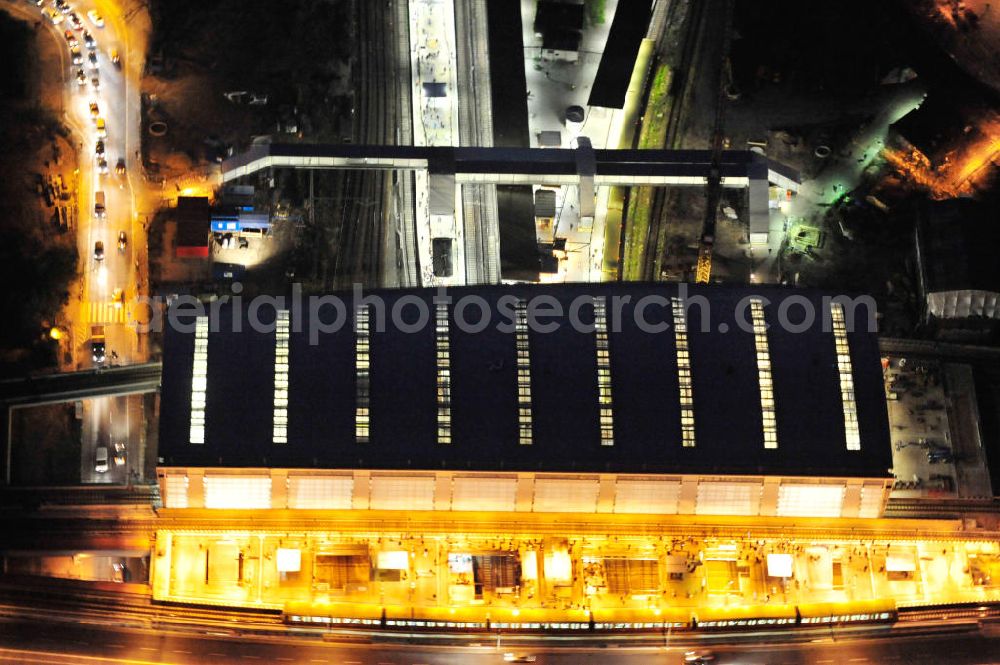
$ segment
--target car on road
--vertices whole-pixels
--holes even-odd
[[[684,658],[684,663],[690,663],[694,665],[703,665],[715,661],[715,656],[712,651],[705,649],[699,649],[695,650],[690,650],[685,653]]]
[[[87,77],[83,69],[78,69],[76,75],[77,83],[81,86],[85,86],[87,82]]]
[[[96,241],[94,249],[94,257],[96,261],[103,261],[104,257],[104,245],[102,241]]]
[[[68,19],[70,24],[74,30],[79,31],[84,30],[84,25],[81,19],[75,12],[68,13]]]
[[[102,175],[108,174],[109,170],[107,161],[104,157],[100,157],[97,161],[98,172]]]
[[[54,0],[52,4],[54,8],[64,14],[70,13],[71,9],[70,5],[64,0]]]
[[[98,137],[103,138],[107,138],[106,120],[102,117],[98,117],[96,120],[96,125],[97,133]]]
[[[95,27],[102,28],[104,25],[104,20],[101,14],[97,10],[93,9],[87,12],[88,17]]]
[[[83,58],[82,54],[78,45],[71,47],[71,53],[72,63],[75,65],[79,65],[83,63]]]
[[[124,158],[119,158],[116,164],[115,171],[117,175],[124,175],[126,171],[126,166]]]
[[[50,20],[53,25],[58,25],[65,19],[60,13],[53,9],[49,8],[46,8],[42,10],[43,15]]]
[[[504,662],[515,663],[532,663],[536,661],[536,657],[534,655],[519,653],[509,652],[504,654],[503,658]]]
[[[93,77],[92,76],[91,81],[92,86],[95,91],[99,91],[100,89],[100,81],[98,77]]]
[[[84,30],[83,33],[84,42],[87,48],[92,49],[96,48],[96,41],[93,37],[88,31]]]
[[[125,252],[127,245],[127,237],[126,232],[123,230],[118,233],[118,250],[121,252]]]
[[[76,36],[72,30],[64,30],[64,37],[71,48],[76,47],[80,44]]]
[[[116,308],[121,308],[124,303],[124,291],[120,288],[115,288],[112,294],[112,302]]]
[[[116,68],[121,69],[121,62],[119,52],[117,48],[111,48],[109,51],[109,56],[112,63]]]
[[[122,466],[125,464],[126,444],[125,442],[116,442],[114,445],[115,453],[113,458],[115,466]]]
[[[99,157],[103,156],[105,153],[105,144],[103,140],[97,140],[95,147],[95,155]]]
[[[91,101],[89,104],[90,113],[93,118],[98,118],[100,114],[100,110],[96,101]]]
[[[98,60],[96,52],[92,50],[88,54],[88,62],[90,67],[95,70],[99,68]]]
[[[96,459],[95,467],[95,471],[99,473],[106,473],[108,470],[108,448],[104,446],[101,446],[96,449],[95,461]]]

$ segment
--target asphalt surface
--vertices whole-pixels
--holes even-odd
[[[941,663],[980,664],[1000,662],[1000,639],[984,637],[976,629],[935,636],[816,641],[802,644],[760,644],[728,646],[677,644],[667,647],[640,647],[576,648],[571,640],[559,641],[558,646],[518,647],[502,636],[498,647],[495,634],[469,646],[434,646],[394,643],[339,643],[308,638],[281,638],[249,639],[223,628],[204,635],[180,635],[152,631],[119,629],[98,623],[55,627],[12,619],[0,623],[0,663],[176,663],[334,663],[348,665],[404,665],[458,663],[501,663],[506,653],[531,654],[537,663],[566,664],[621,664],[682,663],[685,649],[711,648],[718,664],[754,664],[865,665],[869,663],[937,664]]]
[[[144,192],[144,183],[132,174],[139,174],[140,103],[136,79],[141,68],[140,58],[132,59],[129,30],[117,3],[99,0],[70,3],[84,26],[75,31],[66,17],[55,26],[40,10],[53,6],[48,1],[39,9],[32,3],[7,1],[6,6],[13,15],[36,23],[58,43],[65,113],[62,120],[71,130],[78,147],[77,240],[83,278],[82,298],[69,311],[74,323],[71,344],[80,366],[91,367],[90,344],[94,324],[105,327],[107,363],[117,365],[144,361],[144,352],[131,322],[132,312],[127,303],[134,301],[139,290],[146,253],[145,229],[136,214],[136,196]],[[125,484],[142,469],[132,462],[141,460],[138,450],[141,441],[142,411],[138,398],[102,397],[85,403],[81,452],[81,482]],[[74,64],[64,32],[70,30],[78,42],[82,63]],[[96,453],[99,447],[109,448],[109,472],[97,472]],[[118,467],[113,463],[115,442],[127,444],[126,463]],[[96,192],[104,192],[106,216],[98,216],[95,211]],[[107,173],[98,168],[97,142],[103,142]],[[86,14],[94,8],[104,17],[99,26]],[[89,32],[96,41],[90,49],[83,40],[84,31]],[[125,174],[115,174],[117,160],[124,160]],[[98,133],[97,117],[105,120],[105,136]],[[121,58],[117,66],[112,62],[112,51]],[[98,257],[97,244],[103,244],[103,256]],[[78,82],[78,71],[84,74],[84,83]],[[92,112],[90,104],[96,104],[97,115]],[[90,62],[88,55],[95,54],[96,62]]]

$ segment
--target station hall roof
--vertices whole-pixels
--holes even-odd
[[[277,334],[272,330],[252,331],[248,311],[223,305],[198,343],[204,371],[204,394],[192,389],[197,366],[195,330],[165,326],[159,451],[161,466],[569,472],[680,473],[858,477],[885,477],[892,460],[877,336],[866,329],[865,307],[858,308],[858,331],[846,333],[860,443],[853,451],[846,445],[844,362],[828,323],[826,293],[771,287],[742,288],[633,283],[462,287],[447,290],[454,302],[442,308],[447,323],[436,323],[435,289],[370,291],[385,304],[387,325],[379,330],[379,305],[368,305],[369,336],[354,331],[355,307],[350,293],[342,294],[347,322],[335,332],[319,333],[311,345],[308,298],[299,310],[291,304],[287,340],[287,441],[275,441]],[[751,321],[750,297],[762,299],[778,447],[765,448],[760,337],[737,322]],[[686,337],[689,349],[690,390],[684,389],[672,299],[687,287]],[[799,332],[778,325],[783,310],[792,323],[802,323],[803,305],[814,308],[815,320]],[[461,318],[474,325],[484,304],[491,313],[491,324],[478,331],[458,324],[459,302],[466,302]],[[406,333],[392,323],[395,307],[407,325],[419,323],[417,302],[424,303],[429,321]],[[682,418],[694,415],[693,446],[682,445]],[[204,443],[192,443],[192,409],[204,422]],[[607,354],[599,332],[589,329],[601,308],[605,314]],[[522,322],[555,324],[551,332],[530,324],[519,345],[518,314]],[[257,312],[263,324],[273,322],[278,314],[268,305]],[[543,316],[543,310],[558,305],[563,316]],[[320,316],[326,324],[337,318],[331,307]],[[242,320],[242,332],[233,332],[233,318]],[[361,355],[371,362],[367,381]],[[572,324],[573,304],[581,326]]]

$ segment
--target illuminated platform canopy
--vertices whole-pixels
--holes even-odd
[[[824,293],[776,288],[622,284],[450,288],[451,305],[435,305],[435,289],[366,292],[381,303],[356,304],[351,293],[342,294],[346,323],[335,332],[319,333],[311,345],[308,297],[288,314],[265,305],[258,315],[272,329],[254,332],[244,309],[242,332],[233,332],[233,309],[224,305],[206,334],[204,323],[165,331],[159,452],[162,467],[257,468],[589,474],[677,474],[887,479],[891,458],[879,352],[864,306],[842,310]],[[482,306],[491,311],[491,323],[480,331],[468,328],[480,321]],[[393,322],[394,309],[416,330],[401,331]],[[321,314],[326,324],[336,318],[332,307]],[[812,310],[812,323],[803,323],[805,307]],[[778,324],[783,314],[797,330]],[[427,316],[420,324],[418,300]],[[545,314],[560,306],[563,316]]]

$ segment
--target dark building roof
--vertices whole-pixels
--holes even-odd
[[[573,30],[578,32],[583,29],[584,5],[580,3],[559,2],[551,0],[538,0],[536,7],[536,13],[533,28],[534,32],[543,35],[555,30]]]
[[[530,147],[530,140],[528,120],[527,87],[525,72],[522,64],[524,60],[524,48],[521,19],[520,3],[503,0],[486,0],[487,16],[493,135],[494,145],[498,147]]]
[[[952,97],[939,94],[931,94],[920,105],[893,124],[891,127],[935,165],[945,154],[959,143],[966,140],[963,136],[970,117],[963,110],[963,106]]]
[[[649,26],[650,10],[650,0],[630,0],[618,3],[608,37],[587,105],[619,109],[623,108],[628,87],[642,40],[645,36]]]
[[[768,475],[885,477],[892,461],[878,343],[874,332],[850,332],[849,340],[862,449],[847,451],[842,398],[833,334],[822,330],[823,293],[779,288],[690,287],[689,297],[704,296],[708,304],[689,307],[688,322],[696,446],[681,446],[679,384],[674,330],[645,331],[635,323],[637,310],[651,326],[673,321],[669,301],[650,301],[644,310],[636,305],[646,296],[668,298],[677,293],[678,285],[632,284],[470,287],[448,290],[453,299],[476,295],[491,305],[492,324],[477,332],[459,330],[454,305],[449,309],[452,443],[438,443],[433,289],[372,292],[384,300],[388,313],[404,298],[427,302],[431,321],[416,332],[403,332],[392,325],[377,333],[377,314],[371,314],[370,442],[355,441],[355,336],[350,323],[310,344],[309,326],[292,307],[289,368],[288,443],[272,443],[275,333],[252,332],[245,315],[242,332],[232,332],[232,310],[222,308],[219,330],[208,335],[206,432],[204,445],[188,443],[194,334],[171,329],[165,331],[159,449],[163,466],[492,470],[570,472],[763,474]],[[503,296],[559,302],[565,316],[540,319],[558,324],[553,332],[529,332],[533,445],[518,443],[517,361],[514,332],[496,327],[513,319],[513,306],[500,300]],[[576,297],[606,297],[614,420],[614,446],[601,446],[595,334],[572,327],[566,314]],[[778,449],[764,449],[758,369],[753,332],[737,327],[751,315],[738,307],[751,293],[770,299],[765,308],[776,405]],[[816,321],[800,333],[777,326],[783,301],[792,296],[816,307]],[[589,302],[579,309],[579,319],[589,324],[595,315]],[[478,306],[465,308],[467,322],[479,321]],[[802,307],[792,305],[787,318],[800,323]],[[264,307],[260,318],[274,321],[273,309]],[[411,303],[407,323],[417,318]],[[328,308],[323,321],[336,318]]]
[[[1000,292],[1000,266],[996,259],[996,248],[1000,243],[1000,233],[987,206],[977,200],[961,198],[921,203],[918,212],[917,235],[919,267],[925,292],[930,293],[946,291],[977,290]]]
[[[178,197],[177,205],[173,216],[177,225],[177,256],[195,256],[202,257],[207,256],[208,239],[210,227],[210,211],[208,199],[204,197],[183,197]]]

